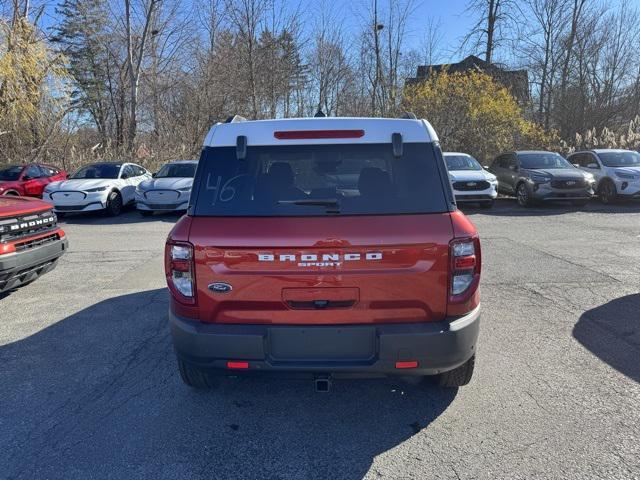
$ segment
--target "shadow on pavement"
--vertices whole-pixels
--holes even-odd
[[[59,223],[64,224],[87,224],[107,225],[128,224],[139,223],[162,222],[175,223],[181,217],[183,212],[177,213],[172,212],[164,213],[156,213],[151,216],[144,217],[137,211],[135,207],[127,206],[120,215],[114,217],[110,217],[101,212],[75,213],[70,213],[63,216],[65,217],[59,217]]]
[[[496,200],[492,209],[482,209],[478,205],[471,203],[457,205],[465,214],[470,216],[478,214],[493,216],[513,217],[548,216],[560,215],[578,212],[595,213],[607,213],[611,214],[620,213],[640,213],[640,202],[620,202],[609,205],[604,205],[593,199],[587,206],[576,206],[572,205],[568,202],[554,202],[536,205],[528,208],[519,206],[515,198],[503,197]]]
[[[636,382],[640,382],[640,294],[633,294],[618,298],[598,307],[589,310],[582,315],[573,330],[574,337],[585,347],[600,359]]]
[[[107,299],[70,316],[38,332],[0,348],[0,375],[3,393],[0,397],[0,462],[5,478],[254,478],[358,479],[364,477],[375,457],[395,447],[430,425],[453,401],[458,390],[444,390],[387,379],[335,382],[331,394],[314,393],[311,381],[260,379],[226,379],[217,390],[205,392],[194,391],[181,384],[172,350],[166,317],[168,298],[165,288]]]

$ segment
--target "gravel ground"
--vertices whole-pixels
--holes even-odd
[[[604,207],[595,203],[581,210],[559,205],[524,211],[508,200],[501,200],[492,211],[467,210],[482,234],[484,262],[482,327],[475,377],[469,386],[450,391],[394,380],[335,381],[331,394],[314,394],[311,382],[261,379],[227,380],[218,391],[200,393],[183,386],[177,373],[166,320],[168,297],[164,284],[162,257],[164,239],[177,217],[163,215],[144,220],[133,211],[115,219],[99,217],[71,217],[62,222],[72,246],[56,270],[32,284],[0,298],[0,478],[51,479],[189,479],[193,478],[284,479],[428,479],[640,478],[640,204]]]

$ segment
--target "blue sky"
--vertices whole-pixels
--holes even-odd
[[[467,0],[414,0],[414,12],[408,25],[407,42],[407,47],[418,49],[425,32],[427,23],[430,17],[439,22],[443,40],[445,56],[444,61],[454,61],[460,55],[452,52],[459,46],[460,39],[470,28],[473,22],[465,12]],[[363,22],[362,14],[371,0],[355,0],[351,1],[339,0],[323,0],[332,12],[337,12],[338,16],[342,21],[347,37],[355,36],[360,29]],[[279,0],[285,2],[286,8],[293,9],[299,5],[304,18],[303,28],[310,29],[314,20],[314,16],[320,9],[318,0]],[[41,25],[45,27],[53,27],[57,22],[55,11],[56,2],[49,0],[41,0],[47,6],[45,14],[41,20]],[[380,10],[385,10],[389,4],[389,0],[379,0]],[[194,0],[180,0],[186,4],[190,3]]]
[[[472,14],[466,11],[468,0],[413,0],[414,10],[408,25],[405,50],[419,50],[425,36],[428,23],[431,19],[439,25],[439,32],[442,36],[441,56],[438,60],[443,63],[456,62],[465,56],[459,49],[462,39],[470,30],[475,22]],[[298,7],[302,14],[303,36],[310,31],[314,22],[322,9],[321,4],[333,15],[336,21],[341,22],[347,38],[354,39],[361,30],[365,20],[363,16],[372,0],[274,0],[277,4],[282,3],[285,9],[290,11]],[[44,3],[47,7],[46,12],[41,22],[43,27],[50,27],[56,25],[55,0],[32,0],[32,4]],[[190,11],[190,5],[201,0],[175,0],[182,2],[185,11]],[[380,10],[387,10],[390,0],[378,0]],[[610,6],[618,5],[622,0],[602,0],[602,4]],[[496,60],[510,63],[508,59],[502,58],[498,50]],[[111,1],[124,3],[123,0],[113,0]],[[480,54],[483,52],[466,52]]]

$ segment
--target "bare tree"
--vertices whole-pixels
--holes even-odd
[[[141,34],[134,36],[132,15],[133,15],[131,0],[124,0],[125,10],[126,41],[127,55],[127,66],[130,85],[129,126],[127,144],[129,152],[133,150],[138,126],[137,115],[141,68],[143,60],[147,50],[151,27],[154,17],[155,12],[161,0],[147,0],[142,3],[143,17]]]
[[[340,94],[350,70],[343,38],[342,26],[335,13],[330,11],[326,4],[322,4],[313,28],[310,50],[308,56],[308,64],[312,90],[312,100],[315,111],[322,111],[328,115],[338,115],[340,100]]]
[[[561,44],[565,30],[567,9],[569,0],[529,0],[525,7],[527,16],[533,20],[518,40],[516,47],[516,55],[523,59],[523,63],[530,71],[534,82],[537,86],[537,112],[538,118],[548,130],[550,123],[550,114],[552,93],[555,86],[556,74],[558,70],[562,53]]]
[[[462,45],[462,49],[470,48],[474,51],[482,47],[485,61],[490,63],[494,61],[495,51],[506,40],[507,32],[517,24],[514,17],[519,8],[515,0],[470,0],[467,7],[467,12],[479,16],[472,29],[464,38]]]
[[[258,35],[260,31],[260,25],[264,21],[267,8],[267,0],[226,0],[226,10],[229,16],[231,23],[237,31],[238,35],[238,52],[241,56],[248,86],[248,94],[250,101],[251,114],[252,118],[259,118],[258,85],[258,49]]]
[[[424,35],[422,39],[421,50],[422,61],[427,65],[432,65],[438,63],[443,52],[442,44],[443,44],[444,35],[441,28],[442,22],[440,18],[430,17],[427,21]]]

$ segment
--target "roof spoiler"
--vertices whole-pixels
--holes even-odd
[[[398,118],[405,119],[417,120],[417,118],[415,114],[411,112],[405,112]]]

